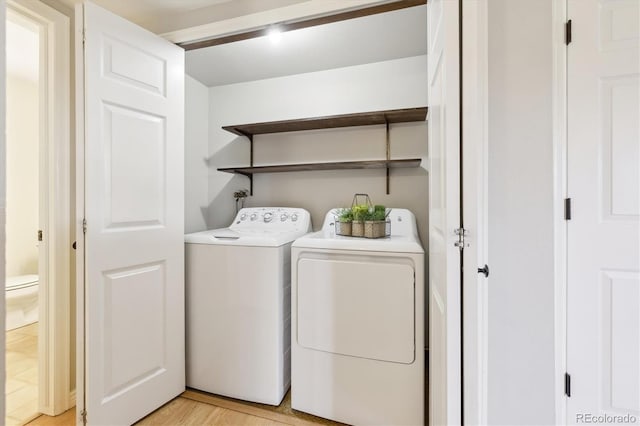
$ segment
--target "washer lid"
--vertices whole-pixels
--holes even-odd
[[[273,233],[262,230],[250,230],[238,231],[228,228],[221,228],[219,229],[209,230],[185,235],[185,243],[198,244],[237,246],[277,247],[290,243],[301,236],[305,235],[306,231],[300,231]]]
[[[6,277],[5,286],[6,290],[13,290],[31,286],[38,283],[39,280],[39,276],[34,274],[28,274],[30,275],[25,275]]]

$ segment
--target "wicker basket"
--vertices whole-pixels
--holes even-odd
[[[368,221],[354,220],[351,222],[339,222],[343,212],[349,209],[337,209],[333,212],[334,218],[333,225],[335,229],[335,235],[371,238],[381,238],[390,236],[391,223],[388,217],[384,220]],[[355,206],[362,205],[368,206],[370,214],[374,209],[373,205],[368,194],[363,194],[359,193],[354,195],[351,207],[352,212]],[[386,217],[392,209],[386,209]]]
[[[354,221],[353,223],[352,221],[352,229],[351,236],[356,237],[363,237],[364,235],[364,231],[365,225],[364,227],[364,222],[358,222]]]
[[[352,234],[352,222],[341,222],[337,219],[335,222],[335,231],[336,235],[351,236]]]
[[[386,236],[386,221],[364,221],[364,238],[381,238]]]

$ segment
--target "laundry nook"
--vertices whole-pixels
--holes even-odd
[[[640,0],[0,0],[0,225],[0,279],[4,279],[0,317],[4,394],[0,401],[0,423],[12,426],[74,425],[403,426],[640,424]]]

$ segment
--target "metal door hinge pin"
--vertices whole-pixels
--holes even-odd
[[[454,242],[454,246],[460,248],[458,249],[463,250],[465,247],[469,247],[469,243],[465,242],[465,238],[468,234],[468,230],[467,230],[463,228],[458,228],[454,230],[454,234],[458,236],[458,241]]]

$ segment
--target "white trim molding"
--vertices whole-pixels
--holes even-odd
[[[75,275],[76,289],[76,326],[75,330],[76,348],[76,382],[75,391],[76,423],[81,426],[84,420],[85,406],[85,293],[85,244],[84,239],[85,195],[85,165],[84,161],[85,149],[85,121],[84,85],[85,81],[84,70],[84,5],[80,3],[75,6],[74,13],[74,59],[75,89],[75,213],[76,253]]]
[[[40,180],[44,203],[41,205],[46,264],[41,266],[42,275],[39,290],[40,303],[39,350],[39,411],[48,415],[57,415],[70,408],[69,392],[70,388],[70,301],[71,279],[70,273],[71,257],[71,173],[70,112],[70,21],[68,17],[41,2],[26,0],[9,0],[7,4],[8,16],[14,15],[19,19],[26,19],[38,27],[40,38],[40,128],[41,170],[47,170]]]
[[[5,88],[6,80],[6,4],[5,0],[0,0],[0,98],[2,101],[0,103],[0,281],[2,284],[1,288],[5,288],[5,284],[6,234],[5,228],[6,222],[6,130],[6,92]],[[6,383],[5,357],[6,353],[6,332],[0,334],[0,348],[2,349],[0,353],[0,383]],[[0,330],[5,330],[5,302],[5,292],[0,292]],[[5,419],[6,405],[6,397],[0,398],[0,419]]]
[[[470,245],[464,251],[464,312],[463,316],[464,340],[464,423],[471,425],[487,424],[487,393],[488,297],[489,278],[476,273],[476,268],[490,263],[488,257],[488,224],[487,219],[488,197],[488,19],[488,0],[462,0],[462,120],[463,156],[462,160],[463,174],[464,226],[469,232]]]

